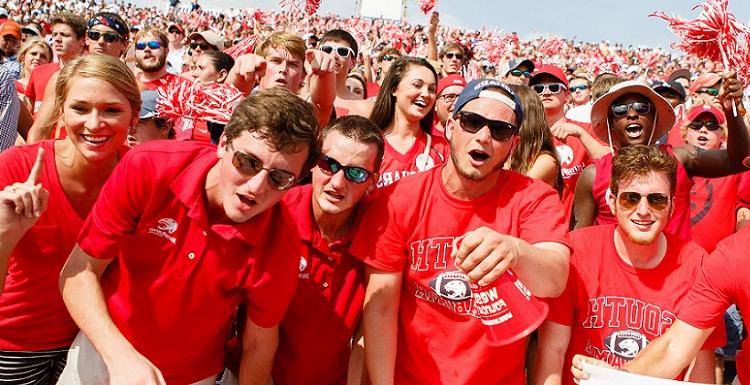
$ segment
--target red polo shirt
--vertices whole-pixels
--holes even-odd
[[[50,63],[37,66],[32,72],[25,88],[26,95],[33,106],[33,113],[37,112],[44,97],[45,89],[50,79],[57,71],[61,69],[61,66],[59,62]]]
[[[80,247],[95,258],[114,259],[101,278],[102,289],[111,317],[118,328],[136,349],[159,368],[169,384],[190,384],[219,372],[223,368],[224,346],[237,305],[245,300],[251,320],[261,327],[272,327],[280,322],[295,290],[299,248],[296,228],[285,206],[276,205],[244,223],[209,224],[205,204],[205,185],[207,172],[217,163],[216,146],[198,142],[155,141],[137,147],[124,157],[104,187],[94,208],[84,224],[78,240]],[[283,242],[278,242],[278,236],[283,236]]]
[[[306,185],[293,189],[283,199],[296,221],[302,242],[302,249],[299,257],[298,284],[294,297],[280,328],[280,339],[273,370],[274,385],[346,385],[351,339],[361,316],[364,299],[364,264],[349,253],[352,236],[358,220],[353,224],[349,233],[342,239],[329,244],[322,236],[314,220],[311,206],[312,196],[312,185]],[[362,205],[366,202],[360,202],[358,213],[365,211]]]

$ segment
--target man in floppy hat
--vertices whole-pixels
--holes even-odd
[[[611,153],[597,160],[583,171],[576,187],[574,209],[576,228],[599,224],[612,223],[616,220],[607,203],[608,197],[611,193],[608,188],[613,155],[617,149],[636,144],[653,145],[656,139],[667,133],[674,123],[675,117],[671,104],[646,84],[636,81],[626,81],[613,86],[608,92],[595,102],[592,111],[592,127],[595,135],[610,146]],[[690,240],[689,197],[692,182],[690,176],[717,177],[745,171],[742,162],[750,150],[750,142],[742,117],[732,117],[732,101],[740,102],[742,94],[742,85],[731,71],[724,79],[719,98],[727,119],[728,133],[726,150],[706,150],[688,144],[678,147],[664,146],[678,159],[677,186],[674,192],[674,213],[664,231]]]
[[[505,84],[493,79],[479,79],[468,83],[456,101],[453,115],[446,124],[446,135],[451,147],[451,158],[444,165],[402,180],[381,192],[368,209],[351,248],[352,254],[364,261],[369,278],[364,309],[365,358],[372,384],[524,384],[524,339],[501,346],[491,346],[483,324],[467,306],[472,294],[468,289],[471,280],[484,287],[511,268],[535,296],[558,296],[563,290],[567,272],[569,251],[566,227],[558,194],[544,183],[502,168],[518,139],[518,128],[524,120],[519,97]],[[484,299],[486,304],[503,306],[493,300]],[[444,286],[448,281],[457,285],[451,288]]]

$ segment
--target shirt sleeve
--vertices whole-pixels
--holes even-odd
[[[147,153],[140,153],[136,150],[128,153],[119,163],[108,180],[103,187],[91,212],[85,221],[79,234],[78,243],[82,250],[93,257],[100,259],[113,259],[119,251],[123,242],[133,233],[145,207],[153,180],[153,176],[148,173],[154,167],[143,160]]]
[[[20,111],[20,103],[15,88],[14,79],[9,71],[5,67],[0,67],[0,151],[6,150],[14,145],[17,137],[18,120]]]
[[[392,272],[403,272],[407,259],[406,241],[400,226],[395,222],[397,218],[409,217],[406,215],[390,215],[391,211],[397,211],[393,206],[392,201],[394,188],[390,187],[379,192],[378,196],[369,207],[363,218],[352,243],[351,250],[353,255],[368,265],[381,270]]]
[[[564,216],[564,210],[561,202],[556,192],[542,182],[537,181],[532,185],[535,190],[524,192],[530,200],[524,207],[521,213],[520,224],[520,238],[532,244],[543,242],[555,242],[560,243],[570,248],[570,244],[567,225]]]

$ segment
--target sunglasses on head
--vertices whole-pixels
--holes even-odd
[[[213,46],[207,43],[201,43],[193,42],[189,44],[190,48],[194,50],[198,48],[199,46],[201,49],[201,50],[205,51],[209,50],[213,48]]]
[[[550,83],[546,84],[536,84],[531,87],[535,92],[539,94],[543,94],[547,90],[552,94],[556,94],[560,92],[565,89],[564,85],[560,83]]]
[[[116,42],[122,39],[120,35],[116,33],[112,32],[101,32],[93,30],[90,30],[86,32],[88,38],[94,41],[99,41],[100,38],[103,38],[105,42],[110,43]]]
[[[707,94],[711,96],[718,96],[719,94],[719,90],[716,88],[704,88],[697,90],[696,93],[703,94]]]
[[[509,71],[509,74],[515,77],[520,77],[522,76],[526,78],[529,78],[531,75],[530,71],[523,71],[518,69],[514,69]]]
[[[611,107],[611,111],[615,117],[621,117],[626,116],[631,108],[639,115],[643,115],[648,114],[651,110],[651,103],[647,102],[634,102],[630,103],[614,104]]]
[[[579,90],[583,91],[589,88],[587,85],[580,85],[576,86],[571,86],[569,89],[571,93],[574,93],[578,91]]]
[[[135,45],[135,49],[138,50],[143,50],[147,47],[153,50],[160,49],[162,46],[160,42],[156,41],[150,41],[146,42],[137,42]]]
[[[670,199],[666,194],[660,193],[650,193],[645,195],[645,196],[637,192],[621,192],[618,197],[618,202],[624,209],[631,210],[637,207],[640,203],[641,199],[645,197],[649,206],[658,211],[664,210],[668,205]]]
[[[296,183],[296,177],[290,172],[284,170],[274,169],[270,169],[263,167],[262,161],[252,155],[235,150],[230,146],[234,152],[232,160],[233,166],[241,173],[249,177],[252,177],[264,170],[268,171],[268,177],[271,185],[278,190],[285,190],[290,188]]]
[[[461,111],[456,114],[459,118],[461,128],[465,131],[471,133],[476,133],[484,127],[489,127],[492,138],[498,141],[506,141],[513,137],[518,132],[518,128],[509,122],[488,119],[481,115],[471,112],[465,111]]]
[[[344,177],[350,181],[359,184],[366,182],[370,176],[370,172],[362,167],[350,166],[344,166],[334,158],[324,155],[320,157],[317,163],[318,168],[327,175],[331,176],[342,170],[344,171]]]
[[[328,45],[324,45],[319,48],[324,52],[330,54],[335,51],[338,56],[343,57],[347,57],[354,56],[354,52],[351,48],[342,46],[338,46],[336,47]]]
[[[397,59],[398,58],[397,56],[389,55],[384,55],[381,59],[381,61],[392,61]]]
[[[712,131],[718,130],[720,128],[720,124],[718,122],[710,120],[708,121],[701,121],[697,120],[689,123],[689,128],[693,130],[699,130],[703,127],[705,126],[707,130]]]
[[[464,57],[463,54],[451,52],[448,53],[444,56],[449,59],[454,59],[454,58],[458,60],[463,60]]]

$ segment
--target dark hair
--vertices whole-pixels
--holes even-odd
[[[377,58],[378,62],[382,61],[384,56],[396,56],[400,57],[403,56],[400,50],[397,49],[392,47],[385,47],[380,53]]]
[[[669,181],[670,187],[670,195],[674,195],[676,183],[677,163],[676,158],[658,146],[646,145],[631,145],[619,149],[618,153],[614,156],[613,160],[610,184],[610,188],[613,194],[618,194],[619,182],[626,179],[645,175],[651,172],[660,173],[666,175]]]
[[[363,99],[367,99],[368,95],[367,94],[367,85],[365,80],[363,76],[359,71],[355,71],[353,70],[347,75],[347,79],[351,78],[356,80],[362,84],[363,90]]]
[[[244,131],[254,134],[273,145],[276,151],[294,153],[309,149],[309,154],[302,170],[301,178],[308,173],[319,157],[321,144],[320,127],[310,104],[282,86],[260,92],[245,99],[236,107],[224,130],[228,145]]]
[[[347,43],[354,52],[355,58],[358,54],[358,45],[356,39],[348,32],[344,30],[340,29],[334,29],[328,31],[323,35],[319,41],[319,45],[322,45],[327,42],[331,41],[333,42],[338,41],[342,41]]]
[[[406,56],[398,59],[393,63],[385,78],[377,96],[370,118],[381,130],[385,129],[391,122],[394,118],[395,112],[395,104],[396,100],[393,94],[409,68],[415,66],[421,66],[429,69],[437,83],[438,76],[434,68],[425,59]],[[422,130],[426,133],[431,133],[434,117],[434,108],[430,108],[426,116],[421,119],[419,124]]]
[[[219,72],[222,70],[226,70],[228,73],[234,65],[235,63],[234,59],[229,55],[221,51],[207,51],[202,54],[209,58],[216,71]]]
[[[62,11],[53,16],[49,23],[53,26],[56,24],[64,24],[69,26],[74,32],[76,36],[79,40],[85,37],[87,29],[87,23],[85,19],[79,15],[66,11]]]
[[[525,175],[541,154],[548,154],[554,158],[558,166],[554,187],[560,195],[564,187],[564,182],[560,169],[560,161],[547,122],[543,104],[540,97],[531,87],[523,85],[508,85],[517,94],[521,102],[524,113],[524,119],[519,130],[519,143],[515,148],[511,156],[510,169]]]
[[[380,129],[369,119],[355,115],[349,115],[337,119],[327,125],[322,131],[323,141],[327,137],[330,132],[334,131],[338,132],[344,136],[366,145],[375,144],[377,149],[374,172],[378,172],[384,156],[384,139]]]

